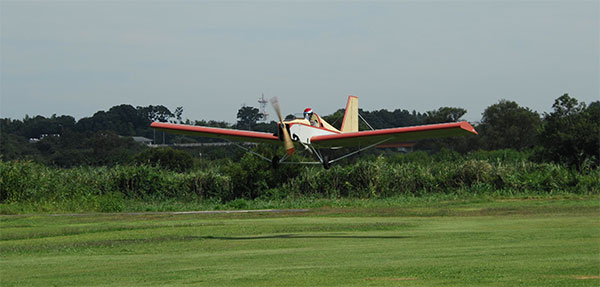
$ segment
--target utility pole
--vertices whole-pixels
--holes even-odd
[[[260,113],[261,117],[260,120],[266,122],[268,118],[268,114],[266,110],[266,108],[268,101],[264,98],[264,94],[263,92],[261,98],[258,99],[258,102],[260,106]]]

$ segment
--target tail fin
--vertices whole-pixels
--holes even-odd
[[[358,98],[354,96],[349,96],[341,128],[341,132],[344,133],[354,132],[358,132],[358,126],[359,128],[358,119]]]

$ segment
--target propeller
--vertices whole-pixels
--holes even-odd
[[[279,118],[279,123],[283,133],[284,146],[288,155],[290,155],[294,154],[295,150],[293,143],[290,136],[288,132],[281,113],[280,108],[277,97],[275,97],[270,100],[272,105],[276,112]]]

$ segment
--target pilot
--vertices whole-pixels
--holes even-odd
[[[311,108],[306,108],[304,111],[304,118],[309,121],[312,126],[318,127],[318,121]]]

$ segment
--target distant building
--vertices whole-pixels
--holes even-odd
[[[136,142],[147,145],[152,145],[153,141],[152,139],[144,138],[146,137],[133,136],[132,139]]]
[[[40,139],[42,139],[46,137],[60,137],[60,134],[41,134],[40,137]]]
[[[42,139],[48,137],[59,137],[62,135],[58,134],[42,134],[38,137],[40,138],[29,138],[29,143],[34,143],[38,142]]]

